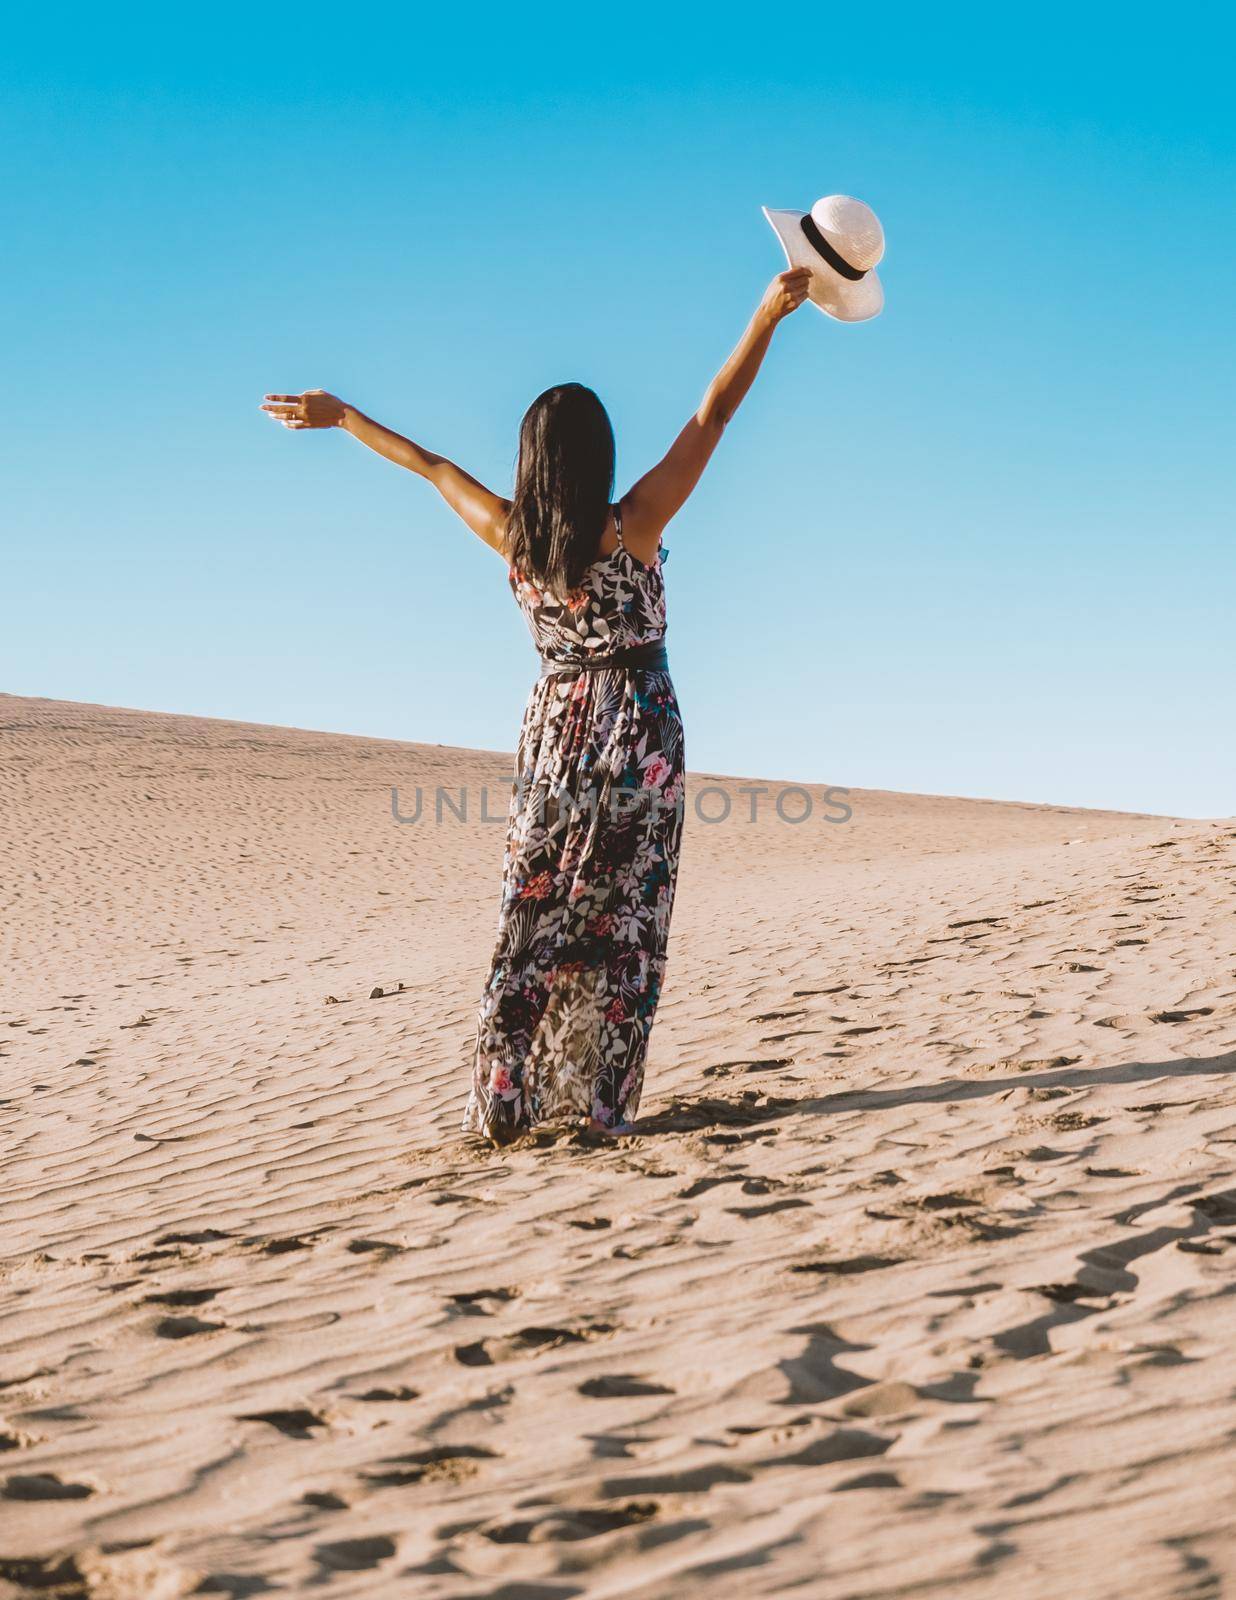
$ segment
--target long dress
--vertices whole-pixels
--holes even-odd
[[[541,676],[530,691],[518,740],[495,950],[479,1008],[471,1088],[461,1128],[503,1143],[539,1123],[592,1117],[607,1127],[630,1122],[639,1108],[649,1036],[662,987],[683,824],[684,744],[679,707],[668,671],[625,666]],[[667,627],[662,552],[647,566],[625,549],[618,507],[614,507],[619,546],[586,569],[580,589],[557,599],[512,569],[508,578],[541,656],[569,667],[590,657],[661,640]]]

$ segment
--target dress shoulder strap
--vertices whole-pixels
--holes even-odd
[[[625,549],[622,528],[622,521],[620,503],[615,502],[613,506],[617,541],[620,548]]]

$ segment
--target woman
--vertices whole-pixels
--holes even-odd
[[[811,276],[806,268],[784,272],[771,282],[740,341],[666,455],[614,504],[614,436],[604,407],[592,391],[578,384],[557,385],[536,398],[522,420],[514,496],[502,499],[449,460],[427,451],[324,391],[267,396],[262,408],[290,429],[341,427],[379,454],[429,480],[468,526],[502,557],[544,664],[527,702],[517,752],[496,948],[479,1010],[471,1090],[462,1126],[502,1145],[539,1122],[581,1118],[608,1134],[629,1132],[640,1100],[648,1039],[662,984],[683,817],[684,754],[681,721],[664,649],[663,529],[693,491],[725,428],[756,376],[778,323],[805,300]]]

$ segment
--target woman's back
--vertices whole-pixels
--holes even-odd
[[[666,605],[662,566],[664,551],[648,566],[632,555],[622,542],[621,512],[614,506],[618,541],[611,553],[598,556],[585,571],[579,589],[565,597],[555,595],[511,568],[509,575],[512,590],[526,618],[538,653],[545,659],[570,663],[661,640],[666,632]]]

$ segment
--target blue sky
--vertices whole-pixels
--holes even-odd
[[[328,387],[507,492],[522,409],[547,384],[575,378],[596,386],[616,423],[620,491],[657,458],[694,406],[783,258],[758,209],[848,191],[876,206],[888,234],[885,315],[846,329],[806,307],[787,323],[696,495],[667,531],[672,657],[695,770],[1207,816],[1236,812],[1231,625],[1236,114],[1228,78],[1234,27],[1224,8],[1193,8],[1178,27],[1119,6],[1046,6],[1011,17],[988,7],[815,8],[738,17],[668,8],[455,8],[428,19],[411,8],[31,8],[7,26],[0,118],[8,171],[0,194],[5,606],[0,689],[33,694],[509,750],[536,662],[501,567],[427,488],[339,435],[286,434],[256,410],[263,391]]]

